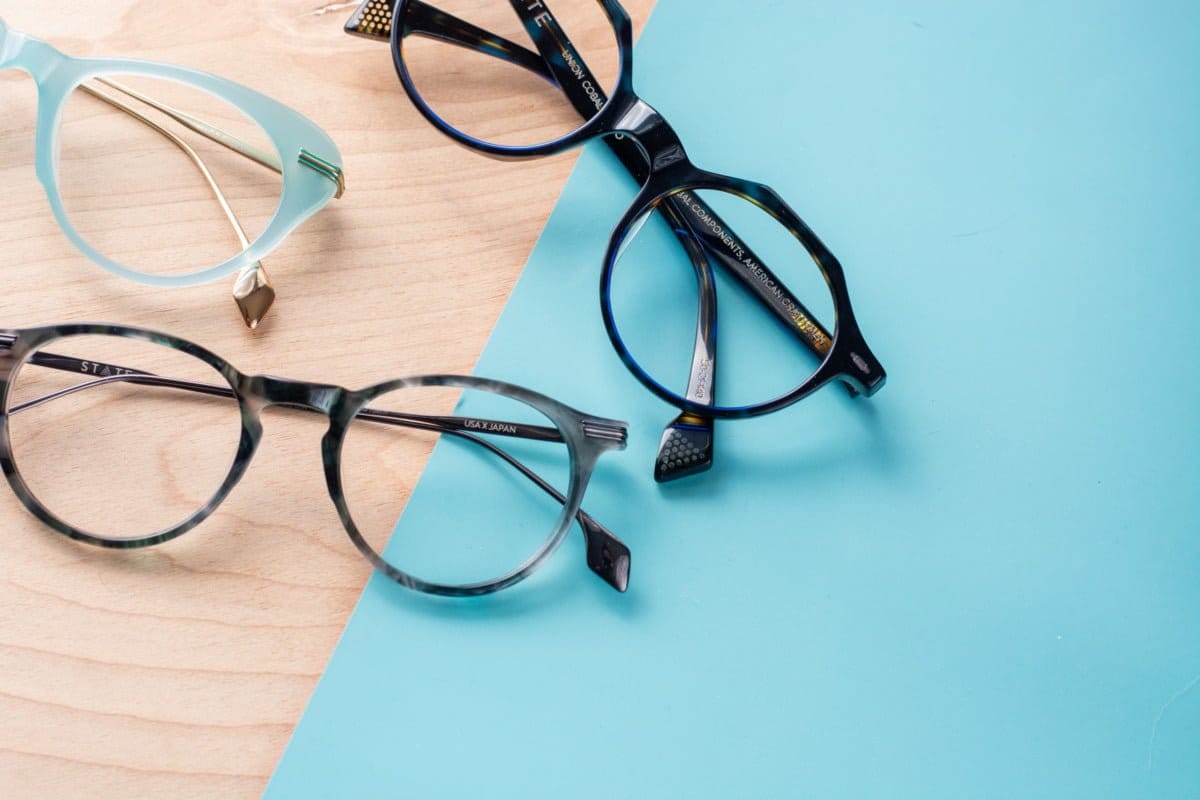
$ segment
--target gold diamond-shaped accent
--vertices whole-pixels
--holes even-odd
[[[233,290],[233,296],[247,326],[251,329],[255,329],[265,317],[275,299],[275,292],[265,270],[260,262],[256,262],[240,272]]]

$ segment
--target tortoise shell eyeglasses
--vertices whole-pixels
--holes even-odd
[[[263,437],[262,413],[273,406],[320,415],[328,422],[320,446],[326,487],[350,540],[378,571],[408,588],[431,594],[462,597],[492,593],[521,581],[543,565],[576,524],[584,532],[586,564],[615,590],[626,591],[630,572],[630,549],[580,507],[598,457],[626,446],[626,423],[586,414],[538,393],[502,382],[466,376],[436,375],[401,378],[358,390],[241,372],[211,352],[177,337],[137,328],[103,324],[68,324],[0,331],[0,467],[23,506],[51,529],[72,539],[105,548],[142,548],[176,539],[207,520],[241,480]],[[428,487],[410,498],[413,464],[423,464],[435,447],[440,454],[426,468]]]
[[[600,137],[639,187],[611,235],[601,269],[600,307],[607,334],[623,363],[646,388],[681,412],[664,432],[655,465],[656,479],[669,480],[707,469],[713,461],[713,420],[753,417],[786,408],[829,383],[841,382],[852,395],[874,395],[886,382],[886,372],[865,341],[852,309],[842,265],[795,211],[767,185],[703,170],[691,162],[679,137],[663,117],[633,91],[631,18],[617,0],[441,0],[437,7],[421,0],[366,0],[345,25],[349,33],[389,42],[401,85],[420,113],[440,131],[468,148],[502,160],[550,156]]]

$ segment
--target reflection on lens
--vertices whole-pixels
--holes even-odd
[[[492,34],[493,50],[485,53],[424,34],[429,13],[421,4],[410,4],[405,24],[415,32],[402,41],[403,60],[419,96],[443,121],[467,136],[490,143],[508,146],[532,146],[552,141],[577,130],[600,110],[615,87],[620,67],[616,34],[599,0],[548,0],[544,3],[528,4],[526,23],[509,2],[491,0],[447,0],[436,5],[445,12]],[[551,70],[528,29],[533,28],[557,71]]]
[[[166,386],[132,382],[127,376],[133,372],[229,388],[223,376],[199,359],[160,345],[112,336],[80,335],[54,341],[21,365],[11,386],[7,404],[12,451],[17,470],[37,500],[59,519],[89,534],[114,540],[143,538],[172,528],[187,520],[212,499],[232,468],[241,436],[240,408],[233,397],[211,396]]]
[[[561,441],[541,441],[513,435],[532,425],[543,435],[560,436],[554,424],[540,412],[516,400],[481,390],[443,387],[415,387],[398,390],[370,401],[370,410],[404,413],[407,424],[394,425],[357,419],[347,431],[341,458],[343,489],[351,517],[366,543],[396,569],[427,582],[458,586],[496,580],[516,570],[545,547],[559,525],[564,506],[486,445],[499,448],[565,495],[569,487],[570,461],[567,446]],[[458,434],[447,433],[428,418],[450,415],[463,421],[452,425]],[[426,459],[436,446],[437,455],[424,470],[421,492],[410,500],[410,495]],[[396,526],[403,511],[404,524]]]
[[[685,398],[690,386],[706,385],[715,397],[716,407],[730,408],[761,404],[789,393],[808,380],[831,345],[835,322],[832,293],[819,267],[791,231],[753,203],[721,190],[678,191],[630,230],[612,273],[611,306],[616,330],[639,367],[668,391]],[[706,359],[694,359],[700,306],[699,273],[682,242],[685,238],[695,242],[712,272],[716,298],[715,366]],[[772,310],[755,292],[766,295],[777,310]]]
[[[259,126],[235,107],[202,91],[173,81],[124,75],[107,75],[86,81],[68,96],[58,131],[58,185],[70,223],[95,251],[127,268],[155,275],[185,274],[211,268],[237,255],[262,232],[276,211],[281,197],[281,177],[277,172],[214,141],[172,117],[173,111],[237,139],[278,164],[278,155]]]

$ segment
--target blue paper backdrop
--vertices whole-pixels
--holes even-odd
[[[534,580],[481,602],[434,602],[375,578],[369,585],[268,790],[269,797],[634,797],[1195,798],[1200,796],[1200,392],[1200,269],[1200,7],[1193,3],[827,3],[661,0],[635,58],[637,88],[674,123],[698,164],[773,184],[842,259],[864,330],[891,377],[874,400],[852,400],[833,388],[768,419],[719,425],[717,467],[699,478],[661,488],[649,479],[659,431],[673,413],[640,389],[611,352],[598,315],[596,278],[607,237],[632,191],[602,147],[585,152],[478,366],[479,373],[532,386],[588,410],[632,421],[631,449],[602,461],[585,506],[634,550],[632,589],[621,597],[587,572],[577,533]],[[401,525],[454,525],[454,507],[411,513]],[[435,456],[415,496],[453,477]]]

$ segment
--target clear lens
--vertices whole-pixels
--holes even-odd
[[[279,173],[216,142],[173,117],[183,115],[197,128],[235,138],[278,165],[278,154],[260,126],[232,105],[196,88],[166,80],[124,75],[106,75],[78,86],[66,100],[59,129],[58,186],[71,225],[99,253],[129,269],[155,275],[187,274],[213,267],[239,254],[262,233],[280,203],[282,185]]]
[[[111,336],[80,335],[54,341],[22,363],[11,386],[7,405],[12,454],[19,473],[36,499],[60,520],[93,535],[114,540],[143,538],[173,528],[192,516],[212,499],[232,468],[241,436],[241,415],[236,399],[157,385],[138,384],[120,376],[132,370],[229,389],[226,380],[205,362],[162,345]]]
[[[715,406],[731,408],[762,404],[792,391],[806,382],[821,361],[804,342],[806,333],[827,349],[832,341],[816,331],[814,319],[832,336],[835,321],[831,291],[819,267],[792,232],[756,205],[734,194],[713,190],[676,192],[630,230],[612,274],[611,301],[615,327],[639,367],[664,388],[683,398],[694,379],[714,380]],[[697,359],[695,371],[710,375],[693,375],[700,297],[698,274],[677,231],[695,231],[715,278],[717,325],[715,366]],[[746,286],[749,281],[791,310],[786,324]],[[673,208],[682,226],[667,218]]]
[[[568,447],[561,441],[539,441],[512,434],[532,425],[546,435],[561,436],[554,424],[539,411],[519,401],[486,391],[443,387],[411,387],[373,399],[368,409],[409,415],[407,424],[396,425],[369,421],[361,416],[348,428],[340,460],[343,489],[353,522],[372,549],[397,569],[426,582],[457,586],[492,581],[508,575],[541,551],[551,539],[563,514],[563,505],[486,445],[499,447],[565,496],[569,487],[570,463]],[[438,430],[438,423],[420,417],[454,416],[457,435]],[[409,498],[424,463],[436,446],[439,455],[425,467],[421,494]],[[404,525],[396,526],[403,511]]]
[[[419,96],[446,124],[473,138],[497,145],[527,147],[549,142],[575,131],[598,112],[616,86],[620,62],[616,33],[599,0],[547,0],[543,3],[522,3],[553,57],[567,73],[564,80],[584,111],[579,111],[565,91],[549,79],[551,72],[513,4],[502,0],[439,0],[437,8],[491,34],[492,48],[489,53],[452,43],[428,33],[430,13],[414,2],[406,13],[406,27],[415,31],[402,42],[403,59]]]

